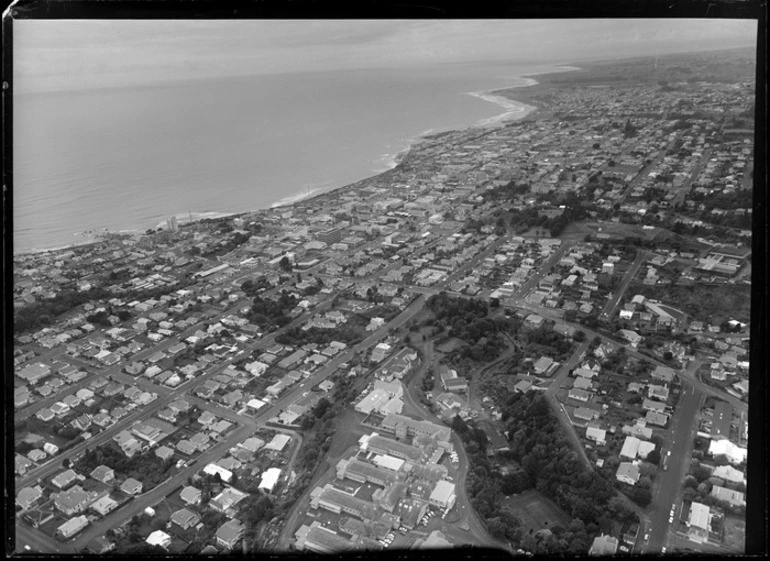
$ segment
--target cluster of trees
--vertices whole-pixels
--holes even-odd
[[[310,343],[314,343],[320,345],[325,345],[333,341],[337,341],[349,344],[354,344],[358,342],[363,338],[362,331],[358,331],[347,325],[345,325],[332,329],[325,329],[316,327],[312,327],[303,331],[300,327],[291,328],[276,336],[276,343],[295,346],[301,346]]]
[[[741,506],[733,505],[727,501],[721,500],[711,494],[714,485],[718,484],[725,486],[718,478],[699,478],[693,475],[691,470],[691,474],[685,478],[684,485],[683,500],[692,502],[695,501],[710,507],[719,509],[723,511],[734,515],[741,516],[745,515],[745,506]],[[742,491],[745,492],[745,485]]]
[[[111,308],[107,310],[102,310],[96,313],[92,314],[86,316],[86,320],[91,323],[104,327],[111,327],[112,325],[108,318],[113,315],[117,317],[121,322],[126,321],[131,318],[131,314],[126,310],[123,309],[113,312]]]
[[[502,418],[508,430],[510,450],[499,454],[501,458],[516,461],[523,467],[521,472],[502,475],[486,456],[486,434],[456,418],[451,425],[464,441],[470,460],[467,487],[475,508],[487,521],[490,532],[503,532],[503,525],[492,521],[498,517],[506,526],[504,537],[535,553],[584,553],[589,548],[592,538],[601,531],[609,532],[613,521],[633,521],[638,517],[616,494],[612,483],[604,476],[584,466],[564,435],[558,422],[552,414],[544,397],[536,392],[521,394],[509,392],[500,386],[497,399],[502,411]],[[504,508],[500,507],[502,495],[519,492],[532,487],[554,502],[574,519],[567,528],[551,528],[552,535],[539,539],[520,535],[517,522],[506,517]]]
[[[29,330],[40,328],[50,325],[60,316],[71,311],[77,307],[91,301],[112,297],[112,294],[102,287],[94,287],[87,291],[81,292],[75,289],[64,289],[52,298],[37,301],[16,310],[14,321],[14,331],[17,335]]]
[[[152,488],[166,478],[173,464],[172,459],[162,460],[155,455],[153,451],[147,451],[129,458],[119,450],[110,444],[93,448],[88,448],[76,462],[73,469],[80,473],[89,473],[99,465],[106,465],[119,473],[129,475],[143,482],[145,489]]]
[[[573,345],[568,338],[555,331],[549,327],[543,326],[533,330],[525,330],[518,334],[518,339],[525,344],[524,350],[525,356],[543,355],[554,356],[555,360],[562,361],[567,358],[572,351]]]
[[[427,308],[433,313],[433,318],[427,322],[434,326],[439,333],[444,332],[450,337],[456,337],[465,343],[450,354],[449,361],[458,366],[468,361],[487,362],[498,357],[506,345],[503,335],[516,330],[517,325],[514,320],[504,317],[493,318],[488,317],[489,307],[485,301],[471,298],[452,297],[443,292],[429,298],[426,303]]]
[[[271,520],[275,512],[275,506],[269,496],[258,491],[243,500],[238,506],[239,513],[238,517],[245,526],[244,533],[244,539],[248,545],[249,552],[259,547],[257,541],[259,536],[258,531],[261,523]]]
[[[34,434],[52,434],[68,440],[73,444],[75,443],[71,441],[81,435],[81,431],[70,425],[59,420],[55,420],[52,422],[45,422],[34,416],[31,416],[19,422],[16,427],[17,431],[25,430]],[[71,444],[68,442],[64,447],[59,448],[63,450]],[[70,419],[75,417],[71,414]]]
[[[483,194],[485,202],[491,201],[500,202],[513,202],[518,198],[529,193],[531,190],[531,186],[526,183],[517,184],[513,180],[504,185],[485,190]]]
[[[264,274],[255,278],[246,280],[241,284],[241,288],[247,296],[252,297],[262,290],[266,290],[272,287]]]
[[[286,311],[295,308],[298,302],[297,297],[283,290],[277,300],[265,299],[257,295],[254,298],[252,306],[246,316],[250,322],[266,330],[273,330],[284,326],[291,321],[290,317],[286,315]]]
[[[350,378],[346,376],[339,376],[334,379],[335,385],[330,399],[322,398],[300,423],[303,430],[303,444],[297,455],[295,471],[298,475],[291,492],[284,503],[279,506],[279,510],[285,513],[300,498],[322,464],[321,460],[329,449],[335,430],[335,419],[340,413],[355,397],[356,391]]]
[[[250,239],[251,235],[250,233],[235,232],[230,238],[222,241],[202,254],[203,256],[208,257],[216,255],[222,255],[232,251]]]

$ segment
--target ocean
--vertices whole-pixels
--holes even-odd
[[[477,92],[527,84],[520,76],[548,72],[553,68],[492,63],[443,65],[428,68],[333,71],[214,79],[129,88],[19,94],[14,97],[13,150],[14,252],[57,247],[84,240],[83,231],[141,231],[155,227],[169,217],[208,212],[236,213],[289,203],[311,194],[340,187],[394,167],[394,157],[422,133],[463,128],[485,121],[512,109],[491,96],[480,96]]]

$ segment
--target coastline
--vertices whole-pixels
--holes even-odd
[[[180,224],[194,223],[207,219],[223,218],[282,208],[292,207],[297,204],[318,200],[327,195],[331,195],[355,188],[361,184],[374,179],[397,168],[407,156],[414,145],[430,136],[465,130],[495,128],[520,120],[538,111],[539,107],[521,102],[501,95],[500,93],[519,88],[530,88],[541,84],[532,77],[581,70],[578,66],[562,65],[549,66],[549,71],[536,74],[514,77],[526,82],[501,88],[464,93],[495,104],[505,109],[502,113],[481,120],[464,128],[440,130],[431,128],[411,138],[402,140],[408,146],[394,154],[386,153],[380,160],[385,165],[371,175],[354,182],[328,189],[329,182],[313,187],[307,191],[282,198],[266,207],[235,212],[219,211],[203,211],[174,214]],[[98,243],[103,240],[95,239],[87,241],[77,242],[49,248],[35,248],[13,252],[14,257],[64,251],[79,247]],[[145,230],[138,228],[111,233],[142,234]],[[165,219],[156,225],[153,229],[164,228],[166,223]]]

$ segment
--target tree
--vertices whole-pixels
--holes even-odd
[[[283,271],[287,272],[291,272],[292,270],[292,266],[288,257],[288,256],[284,255],[279,262],[279,266]]]
[[[646,461],[654,465],[659,465],[661,458],[660,452],[656,449],[650,452],[649,452],[647,456]]]

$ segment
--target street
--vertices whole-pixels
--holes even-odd
[[[606,320],[611,319],[614,315],[616,308],[628,287],[633,280],[641,266],[648,256],[648,252],[643,250],[638,250],[636,258],[622,279],[621,283],[605,306],[600,317]]]
[[[668,537],[671,527],[669,520],[671,507],[675,506],[675,526],[682,507],[681,497],[683,492],[683,482],[688,471],[694,446],[695,428],[695,418],[702,404],[703,395],[684,381],[676,415],[672,416],[672,425],[669,429],[671,439],[661,450],[661,465],[667,456],[667,469],[659,469],[653,484],[651,505],[648,509],[649,524],[647,527],[650,534],[649,542],[643,545],[641,553],[659,553],[664,546],[668,548]]]
[[[52,551],[76,551],[86,545],[91,539],[104,533],[107,528],[115,528],[148,506],[153,505],[188,477],[203,468],[208,463],[222,457],[225,451],[251,435],[255,429],[287,407],[300,397],[306,384],[300,384],[282,397],[260,410],[252,419],[246,416],[237,416],[225,408],[190,397],[196,404],[207,409],[216,409],[216,413],[242,424],[228,438],[205,452],[190,466],[181,471],[170,480],[138,498],[104,519],[91,526],[68,544],[56,542],[57,548]],[[33,484],[40,478],[45,478],[62,469],[62,463],[65,458],[71,459],[89,447],[95,447],[109,440],[117,433],[130,427],[132,422],[150,416],[187,391],[184,385],[155,400],[89,440],[77,445],[19,479],[16,484],[17,490]],[[421,295],[416,298],[404,311],[361,342],[328,362],[306,381],[308,385],[317,385],[337,371],[339,366],[367,348],[385,338],[391,329],[400,327],[421,310],[425,297]],[[37,537],[38,547],[48,547],[51,538],[27,526],[22,534],[28,542]],[[196,385],[224,370],[237,357],[232,357],[196,379]],[[269,346],[275,338],[275,333],[254,343],[253,348]],[[307,318],[301,316],[285,328],[290,328],[296,322]],[[24,525],[17,519],[17,529]],[[25,545],[20,540],[17,550]],[[40,549],[45,553],[53,550]]]

